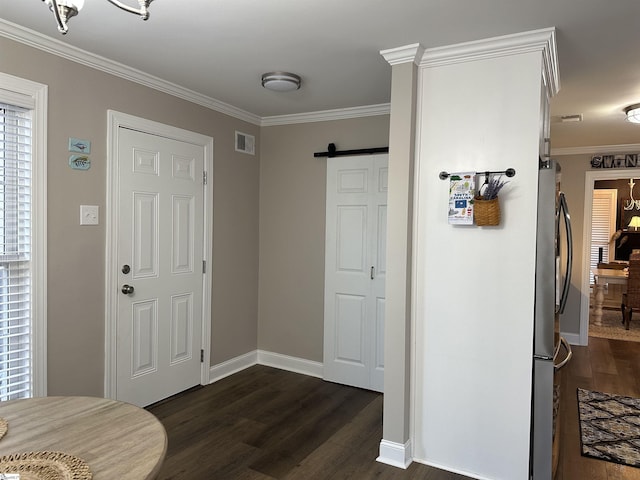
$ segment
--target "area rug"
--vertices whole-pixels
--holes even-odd
[[[602,326],[595,326],[593,323],[593,314],[591,310],[590,315],[589,336],[603,338],[640,342],[640,312],[634,312],[629,330],[626,330],[622,322],[622,315],[619,309],[613,310],[607,309],[603,309]]]
[[[640,467],[640,399],[629,397],[593,391],[577,388],[582,451],[582,455],[630,466]]]

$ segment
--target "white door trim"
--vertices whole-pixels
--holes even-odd
[[[203,279],[203,295],[202,348],[204,352],[203,361],[201,365],[201,385],[209,384],[211,315],[212,258],[213,212],[213,138],[200,134],[115,111],[108,110],[107,153],[107,184],[105,212],[106,231],[105,272],[105,358],[104,397],[115,399],[116,389],[116,325],[118,292],[117,257],[118,231],[118,164],[117,160],[119,127],[123,127],[201,146],[204,150],[204,170],[208,177],[204,192],[204,225],[203,256],[207,266]]]

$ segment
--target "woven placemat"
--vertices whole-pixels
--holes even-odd
[[[20,476],[20,480],[92,480],[92,474],[87,464],[80,458],[60,452],[32,452],[8,455],[0,457],[0,473],[18,473]]]
[[[8,430],[8,424],[7,420],[1,417],[0,418],[0,439],[4,437]]]

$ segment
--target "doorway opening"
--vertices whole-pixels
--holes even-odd
[[[625,331],[622,321],[621,302],[625,285],[612,283],[600,287],[600,302],[603,314],[596,313],[596,291],[592,272],[593,268],[598,266],[609,269],[624,269],[631,250],[640,247],[640,234],[629,230],[628,224],[635,208],[629,197],[634,198],[630,179],[638,178],[639,173],[637,169],[617,169],[602,171],[587,171],[585,177],[584,227],[583,236],[583,267],[581,293],[580,344],[587,345],[589,335],[627,340],[631,334]],[[599,210],[615,208],[611,222],[607,227],[607,213]],[[617,195],[614,200],[611,193],[604,193],[604,189],[616,190]],[[639,185],[637,196],[640,197],[640,180]],[[597,316],[597,325],[593,322]]]

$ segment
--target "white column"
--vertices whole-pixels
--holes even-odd
[[[381,53],[392,66],[391,114],[390,121],[387,243],[387,275],[386,280],[384,410],[383,433],[378,461],[400,467],[405,468],[411,463],[412,451],[410,439],[411,341],[411,269],[413,214],[413,188],[417,70],[417,62],[421,58],[423,50],[420,45],[416,44],[396,49],[386,50]]]
[[[415,271],[415,364],[414,460],[476,478],[528,480],[531,404],[539,138],[542,119],[541,96],[544,87],[552,97],[558,84],[554,29],[545,30],[426,50],[420,63],[418,89],[416,173],[415,238],[413,263]],[[497,171],[515,167],[516,174],[500,194],[502,221],[499,227],[453,226],[447,222],[449,180],[440,180],[439,172]]]

